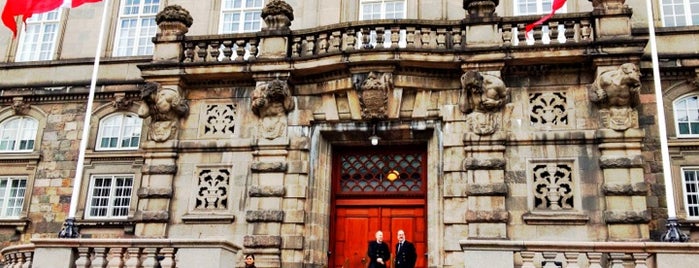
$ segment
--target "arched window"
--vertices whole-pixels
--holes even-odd
[[[693,95],[676,100],[673,105],[674,111],[675,124],[677,133],[677,137],[699,137],[699,95]]]
[[[142,121],[136,114],[117,113],[104,118],[100,121],[97,140],[96,150],[127,150],[138,149],[140,141]]]
[[[19,116],[17,117],[13,117],[0,124],[0,152],[22,152],[31,151],[34,149],[38,126],[38,121],[34,118],[23,116]]]

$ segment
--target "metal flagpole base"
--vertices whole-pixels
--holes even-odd
[[[666,225],[667,229],[666,233],[665,233],[661,239],[662,242],[687,242],[690,238],[680,230],[678,221],[674,218],[669,218]]]
[[[79,236],[79,232],[78,228],[75,224],[75,219],[73,218],[67,218],[63,225],[62,229],[61,230],[58,234],[59,239],[60,238],[78,238]]]

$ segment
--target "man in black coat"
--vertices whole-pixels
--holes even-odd
[[[405,234],[403,230],[399,230],[397,234],[398,239],[398,243],[396,245],[396,249],[395,264],[394,268],[414,268],[416,261],[417,256],[415,248],[413,244],[405,239]]]
[[[367,254],[370,260],[369,264],[369,268],[385,268],[390,258],[390,250],[387,244],[383,242],[383,234],[381,231],[377,231],[375,236],[377,240],[369,242]]]

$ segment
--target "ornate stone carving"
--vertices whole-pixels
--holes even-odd
[[[113,97],[112,104],[112,105],[115,109],[124,111],[129,109],[133,103],[133,100],[127,97],[126,98],[126,94],[122,92],[123,93],[115,93]]]
[[[295,106],[291,94],[291,89],[286,81],[276,79],[269,82],[260,82],[252,94],[252,112],[261,119],[258,128],[258,136],[268,139],[274,139],[284,135],[287,127],[287,113],[293,110]]]
[[[214,209],[218,210],[227,208],[228,204],[230,176],[230,171],[227,169],[204,169],[199,172],[197,189],[196,194],[196,200],[195,209],[200,209],[209,210]]]
[[[264,30],[288,30],[292,20],[294,20],[293,9],[289,4],[281,0],[272,0],[262,9],[261,16],[265,22],[267,26]]]
[[[166,7],[156,15],[156,21],[158,25],[161,30],[161,35],[170,35],[174,36],[183,35],[187,33],[189,27],[193,24],[193,19],[189,12],[185,9],[178,5],[172,5]]]
[[[467,114],[467,125],[470,131],[480,135],[490,135],[499,130],[502,120],[502,115],[500,112],[505,105],[509,103],[510,97],[509,90],[501,79],[495,76],[487,74],[484,75],[475,71],[467,71],[461,78],[461,82],[462,90],[460,94],[460,110]]]
[[[499,3],[499,0],[463,0],[463,8],[468,11],[468,14],[472,17],[488,17],[493,15],[495,10]]]
[[[222,136],[231,135],[234,133],[237,114],[237,105],[233,104],[207,104],[205,107],[205,113],[204,132],[203,134],[207,136]]]
[[[163,142],[175,136],[177,132],[179,119],[185,116],[189,111],[188,101],[184,99],[177,90],[170,88],[163,88],[157,83],[148,83],[142,89],[141,94],[142,102],[138,112],[139,116],[143,118],[151,117],[151,121],[148,135],[149,139],[158,142]]]
[[[391,73],[370,72],[363,81],[355,81],[355,87],[357,88],[360,105],[362,109],[362,118],[367,119],[383,119],[387,117],[388,94],[393,88],[393,77]]]
[[[25,115],[28,111],[30,108],[30,104],[26,102],[25,102],[23,97],[14,97],[12,101],[11,107],[16,115]]]
[[[550,129],[556,127],[563,127],[568,126],[568,110],[567,97],[565,92],[545,92],[547,93],[538,92],[538,93],[529,93],[530,115],[529,113],[530,123],[533,127],[540,129]]]
[[[604,127],[619,131],[623,131],[637,124],[637,113],[633,108],[640,104],[639,95],[641,84],[640,78],[641,74],[637,66],[631,63],[625,63],[615,69],[601,72],[590,87],[589,93],[591,102],[598,104],[601,109],[600,112],[602,119],[602,123]]]
[[[574,188],[572,174],[572,168],[569,164],[561,163],[549,163],[547,164],[538,164],[533,167],[533,180],[532,187],[534,198],[534,207],[537,209],[560,210],[574,208]]]

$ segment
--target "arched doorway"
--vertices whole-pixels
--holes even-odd
[[[334,149],[332,169],[332,208],[330,236],[330,267],[366,267],[368,261],[366,256],[368,242],[374,239],[374,235],[377,230],[383,231],[385,242],[389,244],[393,258],[395,254],[396,234],[398,230],[404,230],[408,240],[414,243],[418,254],[417,267],[426,267],[426,261],[423,256],[426,251],[426,223],[427,157],[425,145],[412,145],[401,147],[392,146],[356,147],[338,147]]]

